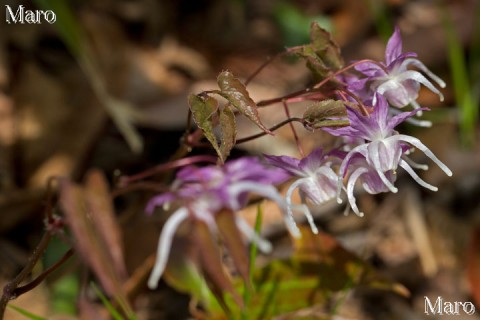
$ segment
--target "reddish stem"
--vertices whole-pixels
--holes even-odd
[[[303,149],[302,149],[300,141],[296,131],[294,127],[292,122],[289,122],[289,125],[293,134],[298,150],[302,158],[306,157],[305,156]],[[288,106],[285,100],[282,101],[287,118],[290,119],[290,113],[288,107]]]
[[[320,88],[333,78],[345,72],[359,64],[367,62],[370,62],[378,66],[387,73],[385,66],[378,62],[368,59],[364,59],[362,60],[356,61],[349,65],[331,74],[320,82],[313,86],[313,87],[300,90],[286,95],[278,98],[269,99],[267,100],[263,100],[257,103],[258,107],[266,106],[283,101],[284,100],[288,100],[310,92],[318,90]]]
[[[143,179],[158,173],[162,172],[176,168],[181,167],[195,163],[203,162],[216,163],[218,158],[212,156],[204,155],[197,155],[199,156],[194,156],[180,159],[164,164],[159,165],[138,174],[130,176],[125,176],[120,179],[120,185],[125,185],[135,181]]]

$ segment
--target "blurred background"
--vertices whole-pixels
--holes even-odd
[[[212,0],[28,1],[2,0],[0,19],[0,281],[2,286],[19,272],[42,235],[47,181],[51,176],[67,176],[79,182],[90,167],[103,170],[112,183],[118,174],[134,174],[166,161],[177,150],[186,125],[188,94],[216,88],[216,75],[226,69],[244,80],[269,58],[289,47],[309,43],[309,25],[314,20],[330,31],[340,46],[346,62],[367,58],[383,61],[385,44],[395,25],[400,26],[405,51],[417,52],[420,60],[447,83],[444,102],[427,90],[420,92],[419,104],[433,110],[425,116],[435,124],[429,129],[407,126],[401,129],[420,138],[455,174],[449,179],[433,163],[421,177],[440,189],[435,193],[424,190],[403,173],[399,177],[399,193],[374,196],[359,193],[358,200],[367,217],[343,216],[336,205],[316,209],[317,222],[326,231],[334,235],[347,248],[408,289],[412,295],[407,298],[384,292],[355,291],[341,307],[339,319],[432,319],[424,313],[424,295],[433,301],[440,295],[447,301],[480,301],[480,151],[477,142],[480,87],[480,2],[476,0],[437,1],[433,0]],[[75,261],[40,286],[11,303],[47,319],[76,319],[79,282],[74,272],[79,262]],[[144,216],[145,197],[137,192],[115,202],[124,237],[127,268],[131,274],[154,252],[161,223]],[[247,89],[256,101],[296,91],[311,83],[310,73],[303,63],[294,59],[276,59],[253,80]],[[139,319],[188,319],[188,297],[163,284],[155,293],[142,288],[136,294],[135,305]],[[233,154],[297,154],[294,139],[286,126],[274,139],[266,137],[244,145]],[[6,23],[6,6],[16,9],[21,5],[27,10],[53,10],[58,18],[55,23]],[[288,246],[284,230],[267,214],[265,221],[266,236],[272,237],[278,257]],[[327,143],[331,137],[324,134],[307,132],[299,126],[298,131],[306,151]],[[42,263],[48,264],[58,258],[67,246],[60,241],[51,244]],[[270,127],[284,116],[274,107],[262,109],[261,116]],[[239,121],[240,137],[256,133],[255,126]],[[14,311],[8,310],[5,319],[25,319]],[[303,113],[304,107],[291,107],[292,115]],[[477,318],[480,311],[468,318]]]

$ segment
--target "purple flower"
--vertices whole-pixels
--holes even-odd
[[[165,223],[159,239],[156,262],[148,282],[149,288],[155,288],[166,266],[174,234],[182,222],[188,219],[194,219],[204,221],[213,233],[216,229],[215,214],[224,209],[236,211],[247,205],[248,192],[253,192],[276,201],[286,213],[286,204],[273,186],[286,180],[288,176],[283,170],[265,167],[257,158],[242,158],[237,160],[227,162],[223,167],[215,166],[198,167],[194,166],[185,167],[178,172],[172,187],[172,191],[161,194],[151,199],[146,208],[147,213],[152,213],[157,206],[167,205],[176,200],[180,201],[183,206],[176,210]],[[271,244],[257,236],[253,229],[240,216],[236,216],[235,221],[238,228],[252,241],[256,242],[260,250],[268,253],[271,249]],[[294,234],[298,236],[298,228],[290,222],[287,214],[285,214],[287,225]]]
[[[314,233],[319,233],[313,221],[313,218],[306,204],[306,198],[316,205],[319,205],[334,198],[337,193],[337,186],[338,176],[332,168],[333,164],[340,164],[340,157],[345,155],[341,152],[324,154],[322,149],[318,148],[301,160],[286,156],[280,156],[264,155],[268,163],[284,170],[293,176],[297,178],[291,185],[287,191],[286,196],[286,201],[288,205],[288,213],[293,219],[292,208],[295,208],[292,204],[292,196],[295,189],[298,188],[302,203],[302,206],[297,208],[303,211]]]
[[[438,95],[443,102],[443,95],[421,72],[425,74],[438,84],[441,88],[445,88],[445,83],[437,76],[430,71],[421,61],[416,58],[417,54],[410,52],[402,53],[402,42],[399,29],[397,26],[387,45],[385,56],[385,63],[376,64],[372,62],[366,62],[358,64],[355,68],[366,76],[370,85],[371,90],[384,96],[390,104],[395,107],[400,108],[410,104],[416,109],[421,108],[416,101],[421,84],[422,84]],[[357,86],[354,83],[349,85],[354,93]],[[413,66],[421,71],[408,69],[409,66]],[[365,79],[361,79],[361,84],[365,84]],[[375,105],[375,96],[373,102]]]
[[[450,169],[446,166],[418,139],[411,136],[400,134],[394,130],[396,126],[424,108],[408,112],[404,112],[392,117],[388,114],[388,104],[383,96],[376,94],[376,103],[371,114],[366,116],[351,108],[347,107],[347,113],[351,126],[339,128],[325,128],[324,130],[336,136],[344,136],[363,139],[365,142],[351,149],[343,160],[338,173],[339,177],[337,189],[337,196],[340,193],[343,179],[346,175],[348,168],[352,172],[350,176],[351,184],[362,175],[374,170],[380,180],[376,180],[377,176],[370,176],[371,180],[367,184],[367,191],[377,192],[385,187],[393,193],[398,191],[394,184],[394,176],[399,166],[405,169],[419,185],[437,192],[437,188],[423,181],[415,172],[412,167],[419,169],[426,169],[426,166],[418,165],[406,157],[412,146],[422,151],[438,165],[448,176],[452,175]],[[356,168],[352,164],[359,157],[364,159],[363,165],[366,169],[362,174],[357,164]],[[377,185],[381,182],[383,186]]]

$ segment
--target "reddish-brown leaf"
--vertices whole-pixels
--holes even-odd
[[[221,111],[219,117],[221,137],[220,136],[221,142],[220,148],[221,158],[224,162],[229,155],[231,150],[234,146],[236,141],[236,125],[235,116],[233,112],[227,104]]]
[[[67,180],[61,181],[61,191],[60,200],[66,217],[66,221],[71,230],[75,240],[74,244],[82,259],[95,273],[105,290],[110,294],[114,293],[116,288],[115,280],[111,275],[111,269],[109,264],[105,259],[107,249],[99,240],[97,234],[92,225],[90,215],[82,188],[74,184]]]
[[[244,242],[242,240],[242,236],[236,225],[234,216],[232,211],[224,210],[217,214],[216,218],[216,222],[221,236],[232,257],[234,263],[237,270],[247,284],[249,283],[249,259]]]
[[[122,282],[113,265],[108,246],[100,235],[93,222],[96,219],[92,217],[93,212],[89,206],[86,196],[86,192],[79,186],[66,179],[60,180],[60,202],[66,218],[66,222],[72,232],[74,239],[74,245],[76,250],[80,255],[83,261],[94,273],[108,295],[114,297],[120,304],[127,313],[131,313],[131,308],[128,303],[125,293],[122,288]]]
[[[225,72],[220,73],[217,79],[217,82],[221,91],[222,96],[228,100],[238,111],[247,117],[257,125],[261,129],[267,133],[274,134],[264,126],[259,117],[257,106],[253,100],[250,96],[243,83],[233,76],[233,74],[227,71],[223,71]]]
[[[121,231],[120,227],[116,219],[113,205],[110,194],[107,180],[101,171],[97,170],[92,170],[87,173],[85,182],[86,188],[85,193],[88,206],[91,211],[92,222],[97,233],[108,249],[107,253],[109,254],[116,272],[122,281],[127,279],[127,274],[123,250],[123,245]]]
[[[195,240],[198,246],[200,260],[206,277],[211,283],[211,290],[216,295],[218,300],[226,305],[223,294],[226,293],[230,293],[232,297],[239,306],[243,306],[243,302],[234,288],[230,278],[225,271],[220,257],[220,253],[218,247],[215,243],[208,227],[204,222],[196,221],[194,229],[195,235]]]

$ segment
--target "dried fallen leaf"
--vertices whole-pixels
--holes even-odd
[[[109,296],[114,297],[117,302],[123,307],[127,314],[132,313],[125,293],[122,288],[123,280],[121,275],[116,272],[112,259],[108,245],[104,240],[105,237],[101,236],[102,230],[98,230],[94,221],[99,221],[92,216],[100,213],[91,208],[87,197],[87,191],[67,179],[60,180],[60,202],[66,217],[66,222],[72,232],[74,239],[74,247],[88,267],[92,269],[94,273]]]

